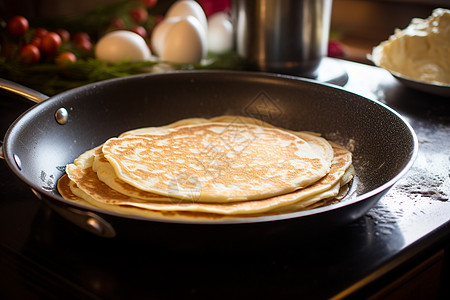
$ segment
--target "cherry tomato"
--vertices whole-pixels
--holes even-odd
[[[38,62],[39,62],[41,56],[40,51],[37,47],[31,44],[26,44],[28,45],[23,46],[20,51],[19,53],[19,57],[22,62],[26,64],[34,64]]]
[[[345,56],[345,54],[342,44],[334,40],[330,40],[328,44],[328,56],[336,58],[341,58]]]
[[[156,5],[158,1],[156,0],[142,0],[142,2],[148,9],[151,8]]]
[[[22,36],[27,32],[29,28],[29,24],[27,19],[22,16],[14,16],[8,21],[7,28],[8,32],[13,36]]]
[[[156,15],[155,18],[155,25],[156,25],[158,24],[164,20],[164,16],[162,15]]]
[[[130,11],[130,15],[133,20],[138,24],[141,24],[145,22],[148,18],[148,13],[144,8],[140,7],[135,7]]]
[[[54,31],[61,37],[61,38],[63,42],[68,42],[70,39],[70,34],[67,30],[60,28]]]
[[[56,57],[56,61],[57,65],[61,66],[65,66],[68,64],[76,62],[77,59],[75,55],[71,52],[63,52]]]
[[[118,17],[114,17],[111,21],[111,26],[115,29],[123,29],[125,28],[125,24],[122,18]]]
[[[76,44],[81,41],[88,40],[86,41],[90,41],[90,36],[85,32],[78,32],[74,34],[72,38],[73,42]]]
[[[147,32],[145,28],[141,26],[135,26],[129,30],[131,30],[131,31],[136,33],[141,36],[141,37],[145,39],[147,35]]]
[[[35,46],[39,49],[41,48],[42,42],[42,38],[38,37],[36,37],[32,39],[30,43],[31,44]]]
[[[41,51],[49,55],[55,55],[62,43],[61,37],[56,33],[54,32],[49,32],[48,34],[43,37],[42,36],[41,47]]]
[[[36,28],[33,35],[36,37],[41,38],[48,34],[48,30],[44,28]]]
[[[90,40],[80,40],[75,44],[77,48],[78,48],[83,51],[87,52],[91,51],[92,47],[92,44]]]

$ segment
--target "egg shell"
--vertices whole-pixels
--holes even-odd
[[[151,39],[151,43],[153,51],[156,55],[161,56],[165,38],[167,34],[167,33],[174,23],[175,23],[181,20],[181,18],[179,17],[169,17],[171,18],[166,18],[162,21],[158,23],[155,27],[152,32]]]
[[[201,6],[196,1],[190,0],[182,0],[176,2],[170,6],[165,16],[166,18],[175,17],[183,17],[192,16],[198,19],[206,33],[208,25],[206,16]]]
[[[139,35],[133,32],[125,30],[116,30],[118,31],[113,31],[103,36],[96,45],[95,50],[95,54],[98,59],[109,62],[130,61],[148,61],[151,57],[151,52],[143,38]]]
[[[162,51],[161,58],[164,61],[176,63],[199,63],[205,57],[207,46],[206,35],[199,21],[195,17],[190,16],[180,19],[179,21],[174,23],[169,29],[165,37]]]
[[[208,46],[208,50],[212,52],[219,53],[231,50],[233,46],[233,27],[228,15],[223,12],[219,12],[210,16],[208,23],[208,31],[207,36]]]

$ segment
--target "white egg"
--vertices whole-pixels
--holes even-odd
[[[95,54],[98,59],[109,62],[130,61],[148,61],[151,57],[151,52],[143,38],[139,35],[133,32],[125,30],[117,30],[107,34],[100,39],[96,45],[95,50]]]
[[[178,17],[169,17],[171,18],[166,18],[155,26],[152,32],[151,39],[151,43],[153,52],[157,55],[160,56],[162,55],[162,51],[167,33],[174,23],[178,22],[182,18]]]
[[[219,12],[210,16],[208,22],[208,31],[207,35],[208,45],[208,49],[209,51],[218,53],[228,51],[232,49],[233,45],[233,27],[231,22],[227,14],[223,12]]]
[[[190,0],[182,0],[176,2],[170,6],[165,16],[166,18],[175,17],[183,17],[192,16],[198,19],[206,33],[208,24],[207,23],[207,19],[205,14],[201,6],[196,1]]]
[[[166,34],[164,39],[164,43],[162,50],[161,59],[164,61],[176,63],[200,63],[205,56],[207,47],[206,33],[204,31],[199,21],[194,17],[188,16],[183,18],[171,25]]]

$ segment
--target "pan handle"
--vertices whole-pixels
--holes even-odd
[[[0,78],[0,90],[4,90],[13,94],[20,96],[24,99],[29,101],[35,104],[39,103],[49,98],[48,96],[37,91],[19,84],[10,81],[5,79]],[[0,159],[4,159],[3,152],[3,140],[0,140]]]
[[[8,80],[0,78],[0,89],[5,90],[12,93],[20,96],[34,103],[35,104],[39,103],[49,98],[50,97],[30,88],[24,86],[17,83],[12,82]]]

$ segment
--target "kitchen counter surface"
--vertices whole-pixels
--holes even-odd
[[[450,234],[450,99],[427,94],[404,87],[386,71],[371,66],[334,59],[329,71],[345,70],[345,78],[338,81],[345,89],[382,102],[396,110],[408,120],[416,132],[419,142],[419,154],[412,168],[365,216],[353,223],[326,233],[299,240],[293,237],[289,243],[248,251],[235,244],[229,251],[219,253],[209,252],[187,253],[164,249],[143,241],[125,242],[97,237],[80,229],[59,216],[34,196],[30,189],[10,172],[4,160],[0,160],[0,299],[152,299],[197,298],[217,299],[242,298],[289,298],[298,297],[313,299],[352,297],[357,298],[372,295],[423,262],[437,260],[449,246]],[[26,105],[13,109],[7,104],[11,99],[1,98],[0,136],[4,135],[7,127]],[[449,264],[447,250],[442,270],[444,280],[448,280]],[[448,296],[448,289],[440,292]]]

